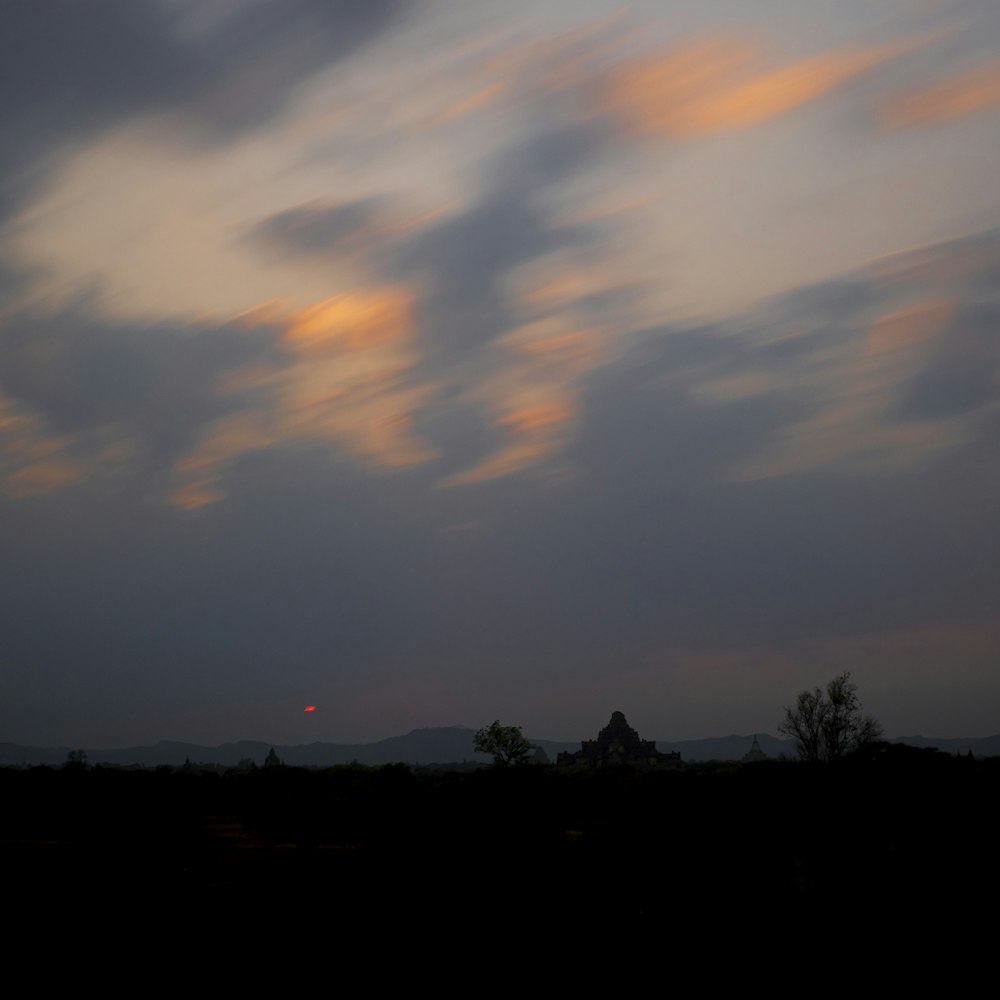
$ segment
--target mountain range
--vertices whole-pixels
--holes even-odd
[[[490,756],[473,751],[474,729],[459,726],[416,729],[407,734],[365,744],[343,744],[324,742],[284,746],[258,741],[245,741],[209,746],[165,740],[149,746],[86,750],[88,762],[126,766],[182,765],[186,762],[233,766],[250,759],[260,766],[272,747],[284,764],[299,766],[329,766],[354,762],[372,766],[399,762],[413,764],[489,763]],[[755,736],[735,735],[687,741],[657,741],[658,750],[679,753],[684,761],[739,761],[750,749]],[[977,738],[939,739],[915,736],[897,738],[891,741],[918,747],[934,747],[944,752],[990,756],[1000,754],[1000,735]],[[0,766],[35,765],[58,766],[67,760],[71,747],[28,747],[12,743],[0,743]],[[767,757],[795,756],[791,742],[765,734],[757,734],[758,743]],[[579,743],[532,739],[532,743],[541,748],[553,763],[559,752],[579,750]]]

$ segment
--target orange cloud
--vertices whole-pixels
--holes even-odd
[[[0,394],[0,491],[14,499],[46,494],[81,480],[85,477],[85,470],[77,463],[66,457],[65,453],[72,442],[71,438],[49,436],[44,432],[41,421],[34,415],[23,412],[11,401]]]
[[[491,103],[503,94],[509,87],[509,80],[498,80],[461,99],[442,112],[431,124],[438,125],[462,117]]]
[[[555,454],[564,443],[578,413],[579,378],[607,360],[609,329],[591,324],[585,312],[572,306],[600,286],[599,275],[591,279],[570,259],[556,256],[510,276],[509,292],[511,301],[526,320],[495,341],[496,352],[493,373],[472,388],[467,398],[493,415],[493,424],[511,438],[508,443],[467,469],[446,479],[442,485],[449,486],[484,482],[521,471]],[[550,290],[536,296],[539,286]]]
[[[745,44],[732,41],[712,40],[643,56],[617,68],[608,76],[606,97],[608,109],[624,120],[633,132],[642,133],[690,134],[699,130],[695,125],[698,103],[727,85],[732,86],[738,70],[750,60],[752,52]]]
[[[521,99],[528,99],[541,95],[569,91],[592,82],[603,60],[612,57],[629,35],[623,25],[627,13],[622,11],[591,21],[572,30],[540,38],[532,38],[503,48],[482,64],[482,71],[488,79],[497,79],[510,86]]]
[[[613,71],[608,78],[605,95],[606,109],[638,134],[660,134],[679,138],[758,124],[788,112],[831,91],[838,86],[899,54],[913,43],[897,43],[863,49],[841,49],[760,74],[750,70],[754,52],[743,42],[713,40],[641,57]]]
[[[181,510],[192,510],[213,504],[225,498],[225,494],[208,484],[200,483],[192,483],[181,487],[172,492],[167,500],[168,504]]]
[[[54,459],[23,466],[5,477],[3,481],[3,492],[15,500],[31,496],[47,494],[83,479],[84,475],[83,469],[75,463],[58,459]]]
[[[913,348],[929,342],[944,332],[955,311],[955,299],[942,299],[881,316],[872,326],[867,337],[866,350],[869,355],[879,355]]]
[[[394,467],[422,463],[437,454],[413,432],[412,414],[435,388],[429,383],[407,383],[407,375],[420,358],[412,344],[412,294],[407,288],[389,287],[356,290],[294,310],[272,301],[241,316],[243,326],[263,325],[280,328],[280,341],[289,351],[286,365],[256,366],[228,374],[218,387],[220,393],[255,387],[264,401],[257,410],[218,420],[211,425],[196,448],[174,464],[174,473],[181,481],[169,500],[174,506],[190,510],[218,500],[223,496],[218,484],[226,464],[247,452],[293,442],[334,443],[375,466]]]
[[[573,412],[572,408],[567,401],[557,401],[527,407],[515,410],[505,414],[498,419],[497,423],[501,426],[508,427],[521,434],[530,433],[543,428],[562,423],[569,419]]]
[[[514,440],[466,470],[448,478],[442,485],[453,486],[484,482],[517,472],[548,456],[559,447],[568,424],[577,412],[572,397],[557,394],[558,389],[535,387],[522,405],[504,408],[496,417],[494,423],[514,436]],[[546,393],[552,393],[552,398],[546,398]]]
[[[371,291],[355,291],[330,298],[294,312],[287,318],[287,326],[283,339],[298,351],[328,350],[332,348],[349,351],[364,351],[374,346],[409,337],[412,333],[411,320],[413,297],[409,292],[399,288],[385,288]]]
[[[605,352],[602,342],[602,330],[574,324],[572,311],[563,310],[555,314],[511,330],[499,340],[500,346],[527,361],[536,375],[546,372],[548,377],[570,378],[590,370],[604,359]]]
[[[881,116],[883,124],[889,128],[903,128],[935,123],[967,116],[983,111],[1000,107],[1000,59],[974,68],[966,72],[944,80],[917,92],[888,102],[883,107]]]
[[[542,458],[552,449],[534,441],[516,442],[499,450],[471,468],[450,477],[444,481],[443,485],[448,486],[468,485],[485,482],[518,472]]]

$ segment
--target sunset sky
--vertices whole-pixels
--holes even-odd
[[[530,737],[589,739],[620,708],[643,737],[665,740],[772,731],[796,693],[848,669],[889,735],[970,736],[1000,733],[1000,12],[996,0],[638,0],[504,0],[12,0],[0,13],[0,741],[96,747],[174,740],[369,741],[425,726],[519,724]]]

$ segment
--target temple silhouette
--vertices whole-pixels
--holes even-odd
[[[560,752],[557,759],[557,767],[594,768],[619,765],[649,768],[680,767],[682,758],[678,752],[666,753],[658,752],[654,741],[640,739],[636,730],[629,726],[622,711],[614,711],[608,724],[600,731],[596,740],[583,741],[579,752]]]

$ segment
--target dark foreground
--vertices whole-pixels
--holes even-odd
[[[295,920],[315,913],[318,900],[328,931],[378,931],[449,935],[473,924],[562,931],[567,937],[661,939],[681,927],[711,935],[751,924],[785,934],[815,920],[856,922],[875,912],[886,918],[955,922],[995,897],[1000,869],[993,816],[1000,778],[1000,759],[976,761],[906,748],[890,748],[862,759],[825,767],[783,762],[710,766],[655,772],[620,770],[571,773],[535,766],[468,773],[416,773],[403,766],[309,770],[280,767],[221,774],[179,770],[135,771],[77,767],[0,771],[2,865],[8,912],[23,920],[62,905],[76,912],[173,913],[223,922],[265,914]]]

